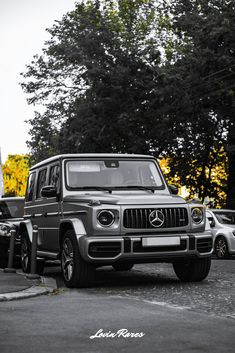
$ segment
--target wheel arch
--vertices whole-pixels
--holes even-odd
[[[19,228],[19,232],[20,236],[25,232],[26,232],[30,241],[31,242],[32,242],[32,238],[33,226],[30,220],[29,221],[21,222]]]
[[[59,237],[59,243],[61,248],[63,237],[64,235],[67,230],[73,230],[75,235],[77,236],[86,235],[86,231],[83,222],[79,219],[64,219],[66,220],[62,220],[60,224]]]

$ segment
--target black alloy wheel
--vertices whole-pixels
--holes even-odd
[[[28,273],[30,272],[31,254],[31,246],[30,242],[26,233],[23,233],[21,237],[21,265],[23,272]]]
[[[63,238],[61,252],[61,267],[63,279],[67,287],[76,288],[85,287],[89,287],[92,283],[94,276],[95,267],[85,261],[81,256],[78,246],[77,240],[73,230],[67,230]]]

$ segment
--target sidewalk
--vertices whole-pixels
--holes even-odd
[[[45,277],[41,277],[40,279],[33,280],[31,279],[27,279],[25,274],[20,270],[15,273],[5,273],[3,269],[0,269],[0,302],[3,301],[22,299],[33,297],[40,295],[51,293],[57,288],[55,280]]]

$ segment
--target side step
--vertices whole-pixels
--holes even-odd
[[[51,252],[41,251],[37,251],[37,257],[53,259],[59,259],[59,253]]]

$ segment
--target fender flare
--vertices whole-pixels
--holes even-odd
[[[27,233],[28,237],[30,241],[31,242],[32,242],[32,238],[33,226],[31,220],[27,220],[25,221],[20,223],[19,230],[19,234],[21,235],[25,230]]]
[[[62,243],[62,239],[63,235],[66,230],[73,229],[74,232],[76,236],[76,237],[78,241],[80,237],[86,235],[87,233],[86,231],[83,223],[82,220],[75,218],[71,219],[63,219],[60,223],[59,238],[60,244]]]

